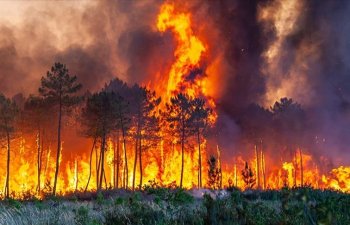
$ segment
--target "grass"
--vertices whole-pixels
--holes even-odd
[[[269,224],[273,225],[286,224],[338,225],[350,224],[350,195],[328,190],[315,190],[307,187],[303,188],[259,191],[247,191],[243,192],[233,189],[217,192],[206,190],[206,194],[200,195],[205,191],[187,190],[176,188],[167,188],[156,186],[148,186],[142,191],[109,190],[96,193],[78,193],[62,197],[50,198],[44,200],[30,199],[20,201],[11,199],[0,201],[0,224],[31,224],[35,225],[46,224],[61,224],[68,225],[73,224],[92,225],[113,224],[132,225],[136,224],[153,225],[231,225],[237,224],[258,225]]]

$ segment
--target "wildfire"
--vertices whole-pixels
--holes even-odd
[[[253,187],[263,189],[278,189],[286,186],[291,187],[309,185],[316,188],[330,188],[350,193],[350,167],[341,166],[332,170],[328,173],[320,170],[320,166],[316,163],[312,155],[297,148],[292,159],[276,160],[274,156],[270,155],[268,149],[251,148],[252,157],[235,156],[231,163],[221,158],[221,151],[218,145],[216,155],[221,178],[220,187],[236,186],[243,189],[247,187],[241,172],[247,164],[252,171]],[[210,48],[194,32],[190,13],[178,11],[173,4],[165,3],[161,7],[157,20],[157,28],[159,32],[172,31],[176,40],[176,46],[173,63],[164,79],[166,83],[166,91],[162,92],[160,85],[155,87],[159,95],[163,97],[163,102],[167,102],[177,93],[184,92],[193,98],[199,96],[206,99],[208,105],[215,110],[215,102],[208,92],[209,86],[207,78],[211,74],[205,74],[207,70],[203,67],[204,55]],[[39,145],[39,138],[31,144],[32,137],[21,137],[11,165],[11,171],[16,171],[16,175],[11,175],[11,189],[16,197],[23,198],[27,192],[41,197],[41,192],[51,192],[55,170],[53,163],[55,159],[50,142],[41,151],[41,174],[39,175],[36,167],[30,165],[37,165],[36,156],[32,151]],[[60,172],[57,186],[58,192],[62,194],[79,190],[96,190],[97,184],[98,145],[93,148],[91,154],[87,151],[83,154],[68,160],[62,143],[60,162]],[[181,158],[181,150],[174,140],[170,145],[161,139],[159,146],[143,152],[142,168],[144,182],[153,181],[165,186],[170,186],[178,181],[180,176]],[[132,137],[125,141],[128,143],[126,150],[120,140],[115,141],[109,138],[107,142],[105,167],[105,175],[103,179],[103,188],[110,188],[130,187],[133,182],[133,164],[128,161],[127,168],[129,172],[127,184],[123,184],[124,177],[123,168],[127,166],[123,153],[125,149],[128,160],[135,158]],[[270,17],[272,8],[264,9],[259,17],[263,21],[275,21],[277,32],[277,39],[264,54],[268,64],[266,74],[278,71],[273,63],[281,55],[280,48],[288,33],[294,30],[294,24],[299,14],[293,10],[291,14],[285,14],[287,10],[301,7],[295,0],[288,3],[280,3],[275,6],[280,9],[274,17]],[[202,160],[203,184],[207,187],[209,167],[207,163],[209,157],[206,152],[208,141],[204,140],[190,151],[184,151],[184,162],[185,174],[182,187],[189,188],[198,187],[198,180],[199,156],[197,152],[202,148]],[[6,167],[5,160],[0,160],[0,184],[4,184],[6,179]],[[139,180],[141,176],[140,172],[136,171],[135,179]],[[215,122],[217,116],[215,111],[210,121]]]

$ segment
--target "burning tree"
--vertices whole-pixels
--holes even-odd
[[[215,156],[211,156],[207,163],[208,163],[209,168],[208,173],[208,186],[213,189],[219,189],[221,185],[220,186],[221,176],[221,170],[219,166],[218,165],[218,161]]]
[[[170,99],[170,104],[166,104],[166,113],[164,113],[165,120],[169,123],[169,127],[171,131],[174,135],[180,142],[181,146],[181,168],[180,187],[182,187],[183,180],[184,166],[184,156],[185,144],[188,138],[193,132],[191,125],[192,113],[191,100],[189,96],[181,93]]]
[[[251,188],[253,188],[256,182],[256,179],[254,174],[251,168],[249,167],[248,162],[245,162],[245,167],[242,171],[242,176],[245,183],[246,187]]]
[[[10,189],[10,160],[11,146],[11,142],[12,136],[11,136],[15,129],[14,125],[16,117],[18,114],[18,110],[16,104],[11,100],[5,97],[4,95],[0,94],[0,133],[1,137],[5,137],[7,145],[7,170],[5,188],[5,197],[9,199]]]
[[[282,98],[271,107],[271,111],[273,114],[273,122],[272,124],[275,130],[276,135],[274,140],[279,140],[281,145],[284,146],[288,153],[294,158],[295,155],[300,154],[300,185],[303,186],[304,185],[303,176],[303,171],[302,152],[301,147],[303,144],[303,140],[305,137],[306,124],[304,111],[301,107],[301,105],[288,98]],[[297,175],[297,171],[298,170],[294,169],[294,185],[296,185]],[[298,167],[297,162],[298,161],[294,161],[294,168]]]
[[[119,134],[122,133],[122,141],[124,157],[123,180],[123,187],[127,189],[129,179],[128,178],[129,173],[128,170],[128,165],[127,148],[126,143],[130,128],[131,124],[131,120],[130,105],[129,103],[131,99],[131,93],[130,89],[126,83],[121,80],[116,78],[112,80],[109,84],[105,86],[104,91],[111,92],[115,94],[115,99],[118,104],[115,104],[113,110],[115,122],[115,129],[117,136],[117,143],[118,141],[117,150],[117,167],[116,176],[116,185],[118,188],[119,174],[119,165],[120,161],[119,154]]]
[[[80,83],[77,83],[77,77],[70,75],[68,70],[64,64],[56,63],[52,66],[51,71],[47,71],[46,77],[41,77],[41,86],[39,89],[39,93],[41,94],[51,107],[58,107],[58,116],[57,139],[57,146],[56,165],[53,190],[53,195],[56,195],[56,190],[57,182],[59,167],[59,161],[61,149],[61,137],[62,117],[64,109],[68,109],[79,102],[80,97],[76,96],[76,92],[80,90],[82,86]]]
[[[24,104],[24,109],[22,113],[21,125],[29,132],[35,132],[36,134],[37,154],[36,158],[37,162],[37,192],[40,192],[41,184],[41,180],[42,160],[44,149],[44,137],[47,130],[48,124],[52,116],[52,114],[48,112],[47,103],[43,98],[34,96],[30,96],[26,100]]]
[[[134,134],[135,140],[135,156],[133,172],[133,180],[132,187],[134,190],[135,186],[136,171],[137,159],[139,158],[140,177],[139,186],[140,188],[142,185],[142,173],[143,175],[142,166],[142,155],[143,147],[147,147],[145,143],[143,144],[144,141],[153,142],[159,139],[159,134],[158,136],[159,128],[159,119],[157,115],[156,108],[160,103],[161,99],[156,97],[154,90],[153,92],[144,87],[140,87],[139,85],[135,85],[130,89],[133,97],[132,102],[130,105],[133,116],[133,125],[135,128]]]
[[[196,98],[191,101],[192,108],[193,106],[193,111],[191,121],[192,126],[194,130],[194,132],[196,136],[198,147],[198,188],[202,187],[202,165],[201,154],[202,156],[201,149],[201,138],[203,134],[208,127],[210,123],[209,118],[212,111],[210,108],[205,107],[205,103],[204,99]]]
[[[104,176],[104,163],[106,147],[107,138],[114,129],[116,125],[112,122],[115,121],[113,112],[114,108],[114,104],[118,102],[114,102],[116,98],[114,93],[108,93],[103,91],[95,94],[88,98],[85,106],[82,111],[82,124],[84,128],[84,134],[88,137],[94,138],[93,145],[90,156],[90,173],[87,185],[88,186],[90,180],[91,174],[91,164],[92,152],[97,139],[101,140],[100,141],[100,152],[99,156],[96,170],[97,176],[97,188],[98,190],[102,188],[102,183]]]

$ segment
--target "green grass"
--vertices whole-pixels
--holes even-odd
[[[34,199],[22,201],[8,199],[0,202],[0,224],[61,224],[68,225],[73,224],[92,225],[109,224],[114,225],[123,224],[132,225],[136,224],[153,225],[239,225],[290,224],[341,225],[350,224],[350,195],[332,191],[313,190],[309,188],[284,189],[277,191],[272,190],[260,191],[250,191],[242,192],[231,188],[227,195],[219,197],[212,193],[199,198],[192,196],[190,191],[178,188],[165,188],[154,186],[147,187],[142,191],[133,192],[124,190],[104,191],[97,193],[79,193],[75,196],[50,198],[43,200]]]

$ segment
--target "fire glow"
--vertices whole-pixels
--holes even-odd
[[[235,186],[243,189],[248,188],[241,174],[246,162],[255,174],[255,183],[254,188],[265,189],[279,189],[283,187],[292,187],[309,185],[315,188],[328,188],[350,193],[350,167],[342,166],[326,171],[322,168],[323,158],[317,158],[299,148],[293,149],[293,157],[288,161],[282,160],[278,161],[262,146],[252,146],[249,159],[238,154],[229,159],[222,160],[220,156],[221,146],[214,146],[215,152],[221,172],[221,188]],[[174,54],[174,60],[168,72],[160,83],[166,87],[154,84],[150,85],[166,104],[177,93],[185,93],[192,97],[200,96],[206,100],[206,104],[214,110],[211,120],[212,125],[217,119],[215,99],[207,92],[210,88],[208,78],[216,75],[209,73],[214,69],[202,70],[204,55],[210,51],[210,46],[206,43],[195,33],[191,24],[191,13],[178,11],[173,4],[165,3],[161,7],[156,23],[157,31],[163,33],[170,30],[176,39],[176,46]],[[54,142],[47,142],[41,151],[41,155],[39,161],[33,149],[40,148],[41,137],[39,133],[34,137],[23,136],[13,141],[13,156],[10,168],[14,175],[10,178],[10,183],[12,195],[21,199],[28,193],[40,197],[42,192],[51,192],[55,170],[55,153]],[[98,145],[93,146],[91,162],[88,148],[84,154],[68,157],[73,160],[65,160],[68,153],[65,148],[65,143],[61,142],[62,146],[59,177],[57,187],[58,193],[64,194],[70,192],[97,189],[97,183]],[[179,185],[181,162],[181,148],[175,141],[170,144],[161,139],[159,145],[143,153],[143,160],[142,165],[144,182],[153,181],[165,186]],[[127,159],[134,159],[135,154],[131,144],[125,149],[122,140],[109,137],[107,143],[105,167],[105,176],[103,180],[103,188],[131,188],[133,181],[133,163],[128,163],[126,171],[129,171],[127,184],[122,182],[125,178],[125,161],[122,152],[126,151]],[[183,188],[198,188],[198,147],[193,147],[193,151],[185,151],[184,161],[185,175],[183,181]],[[203,175],[202,180],[203,186],[207,187],[208,179],[209,142],[205,139],[201,144],[202,171]],[[277,57],[280,38],[266,53],[269,62]],[[6,163],[3,159],[0,163],[0,184],[5,184],[6,178]],[[38,173],[35,165],[40,161],[41,173],[38,183]],[[140,171],[137,167],[135,178],[137,182],[140,178]],[[130,137],[126,141],[133,144],[134,140]],[[272,70],[274,66],[270,65],[267,70]],[[89,164],[93,164],[91,172]],[[159,105],[160,108],[164,109],[164,105]],[[119,159],[119,165],[115,163]],[[90,179],[89,185],[86,183]]]

